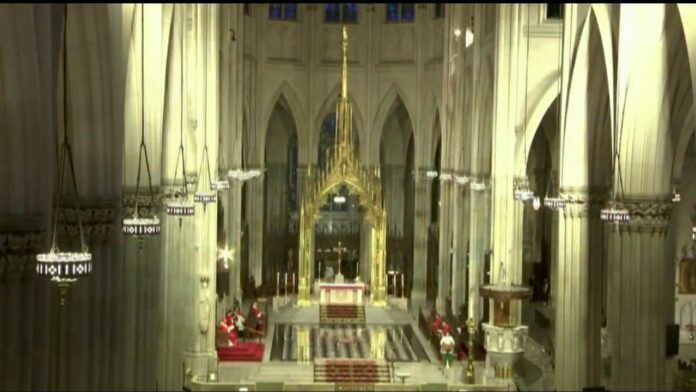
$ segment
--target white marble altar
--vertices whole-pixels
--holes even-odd
[[[363,305],[364,303],[363,299],[364,295],[365,285],[362,283],[319,283],[320,301],[320,305],[337,304],[344,304]]]

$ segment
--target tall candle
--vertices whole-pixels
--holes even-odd
[[[295,274],[293,271],[292,276],[292,285],[293,291],[292,289],[293,294],[295,292],[296,282],[295,278]]]
[[[280,274],[281,273],[277,272],[277,277],[276,292],[277,297],[279,294],[279,278]]]
[[[404,297],[404,274],[401,274],[401,296]]]
[[[285,291],[285,296],[287,296],[287,292],[288,280],[288,276],[287,271],[284,275]]]

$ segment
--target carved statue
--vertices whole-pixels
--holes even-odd
[[[207,336],[209,325],[209,318],[211,309],[210,300],[210,296],[207,289],[208,285],[208,281],[207,277],[201,278],[201,287],[199,300],[198,307],[198,324],[201,337],[201,342],[205,342],[205,337]]]

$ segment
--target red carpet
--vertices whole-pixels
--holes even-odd
[[[222,346],[217,347],[218,357],[218,361],[254,361],[258,362],[262,361],[264,350],[264,346],[265,345],[253,342],[238,342],[234,347]]]
[[[332,304],[330,305],[322,305],[320,308],[320,323],[337,323],[358,324],[365,323],[364,306],[350,305],[342,305]]]
[[[348,383],[362,383],[366,384],[375,383],[389,383],[391,377],[389,367],[387,363],[367,360],[322,360],[324,361],[315,360],[314,379],[319,382]]]

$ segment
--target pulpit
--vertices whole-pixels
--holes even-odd
[[[365,286],[363,283],[319,283],[320,297],[320,305],[346,304],[363,306],[363,302]]]

